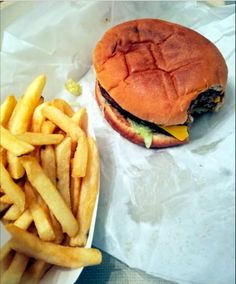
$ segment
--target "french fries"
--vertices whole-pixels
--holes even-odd
[[[58,144],[63,140],[64,136],[60,134],[47,134],[41,133],[25,132],[24,134],[20,134],[16,135],[16,138],[20,139],[19,140],[23,141],[32,145],[47,145]]]
[[[73,114],[72,119],[87,135],[88,133],[88,115],[86,109],[87,108],[81,108],[79,111]]]
[[[53,133],[56,128],[56,125],[52,122],[48,120],[45,120],[42,125],[41,128],[41,132],[44,133],[49,134]]]
[[[57,171],[56,165],[56,161],[55,152],[52,146],[50,145],[49,145],[44,148],[46,149],[41,149],[41,161],[42,167],[44,171],[47,175],[53,184],[56,186],[56,169]],[[51,220],[55,234],[55,243],[61,243],[64,237],[63,235],[62,228],[60,224],[52,213],[49,215],[51,216]]]
[[[77,216],[78,207],[79,203],[80,194],[81,182],[82,179],[77,177],[72,177],[71,182],[71,197],[72,205],[71,203],[72,209],[72,211],[75,216]]]
[[[44,106],[50,104],[47,102],[43,102],[45,103],[40,104],[36,107],[32,117],[32,123],[31,130],[34,132],[40,132],[41,130],[41,128],[45,120],[45,118],[43,114],[42,113],[42,109]]]
[[[21,214],[21,211],[18,206],[14,204],[12,205],[11,206],[4,215],[3,218],[5,220],[11,221],[15,221]]]
[[[34,157],[26,156],[22,156],[20,160],[27,173],[27,176],[30,182],[35,188],[39,193],[46,203],[52,212],[60,223],[64,232],[66,232],[70,237],[75,236],[78,230],[78,224],[75,218],[69,208],[66,204],[62,197],[59,193],[56,188],[50,180],[46,175],[43,170]]]
[[[74,114],[74,112],[71,107],[67,102],[62,99],[56,99],[52,100],[50,104],[53,106],[54,106],[70,117],[72,117]]]
[[[86,244],[87,236],[90,226],[92,218],[92,214],[95,204],[97,195],[99,188],[99,174],[100,170],[99,165],[99,156],[97,148],[95,143],[92,138],[88,138],[89,152],[89,156],[87,169],[86,176],[83,178],[80,191],[80,199],[79,201],[77,217],[79,225],[79,231],[77,235],[73,238],[71,238],[70,244],[73,246],[83,246]]]
[[[16,105],[17,102],[14,96],[10,95],[12,96],[8,96],[5,100],[1,105],[0,112],[0,123],[2,126],[6,126]]]
[[[40,239],[47,241],[53,241],[55,238],[55,234],[50,220],[50,216],[48,216],[46,211],[40,205],[37,201],[37,197],[36,193],[30,183],[26,182],[28,183],[25,183],[25,190],[27,203],[29,207],[36,228]]]
[[[4,148],[0,146],[0,161],[5,167],[7,164],[7,152],[5,148],[4,150]]]
[[[60,224],[52,213],[50,212],[51,221],[53,226],[53,229],[55,234],[55,238],[54,243],[59,244],[61,244],[63,242],[64,238],[64,236],[61,225]]]
[[[12,199],[13,203],[17,205],[22,212],[24,212],[23,211],[25,207],[25,195],[23,191],[18,184],[15,183],[11,177],[9,173],[6,169],[2,163],[0,163],[0,183],[1,187],[8,196]]]
[[[2,262],[4,258],[8,255],[11,250],[11,246],[9,241],[5,243],[5,245],[1,248],[0,253],[0,262]]]
[[[7,151],[7,157],[8,169],[10,174],[12,178],[17,179],[21,179],[19,178],[23,177],[25,172],[23,167],[19,161],[18,157],[13,154],[9,151]]]
[[[39,281],[45,273],[51,266],[51,265],[41,260],[34,260],[33,264],[30,266],[28,270],[24,273],[20,283],[23,284],[28,284],[26,283],[33,284],[38,284]]]
[[[32,214],[31,214],[29,209],[26,209],[21,215],[20,217],[19,215],[19,218],[15,220],[14,225],[22,229],[27,230],[33,221],[33,219]]]
[[[75,177],[84,177],[86,173],[86,170],[88,158],[88,146],[87,139],[84,135],[78,138],[78,142],[72,163],[72,176]]]
[[[70,189],[70,168],[71,150],[71,146],[72,142],[70,137],[66,137],[55,149],[56,158],[57,170],[57,188],[61,194],[67,205],[71,208]]]
[[[1,284],[14,284],[19,283],[22,276],[26,268],[27,264],[29,260],[29,257],[23,254],[21,254],[16,252],[11,263],[10,264],[8,268],[3,274],[1,278]]]
[[[13,204],[13,202],[8,195],[4,194],[6,195],[4,195],[0,197],[0,202],[8,204]]]
[[[43,75],[39,75],[28,87],[24,95],[20,101],[18,102],[19,104],[16,108],[11,117],[9,121],[8,127],[12,134],[20,134],[24,133],[28,130],[31,118],[33,114],[35,108],[37,107],[40,100],[41,95],[46,82],[46,77]]]
[[[0,213],[4,211],[9,207],[10,207],[10,204],[0,202]]]
[[[2,276],[8,268],[12,260],[14,253],[10,245],[10,243],[9,241],[1,248],[0,253],[0,276]]]
[[[12,224],[7,224],[6,228],[11,235],[12,236],[11,245],[12,248],[17,251],[32,257],[36,259],[40,259],[46,262],[60,266],[73,268],[77,268],[85,266],[100,264],[101,262],[101,253],[97,249],[81,248],[75,248],[67,247],[48,242],[42,242],[39,238],[28,232],[17,227]]]
[[[7,159],[9,171],[11,175],[14,179],[18,179],[22,177],[24,174],[24,169],[20,163],[18,159],[15,155],[8,151],[7,154]],[[23,99],[23,96],[21,96],[17,102],[12,113],[10,118],[9,118],[7,126],[8,126],[8,130],[13,134],[14,134],[18,133],[17,123],[17,119],[15,119],[15,118],[20,111],[22,99]],[[19,132],[20,132],[21,125],[20,127],[19,125]]]
[[[84,134],[84,133],[74,121],[60,110],[57,108],[53,106],[46,105],[42,108],[42,112],[44,116],[50,120],[71,137],[73,141],[77,141],[78,138],[85,135]]]
[[[52,146],[50,145],[49,145],[44,148],[46,149],[41,149],[41,161],[42,167],[44,171],[50,179],[55,186],[56,184],[56,159],[54,150]]]
[[[20,156],[24,154],[28,153],[34,150],[34,147],[30,144],[26,142],[22,139],[11,134],[8,130],[1,126],[0,127],[0,138],[1,136],[0,142],[1,146],[16,156]]]
[[[99,177],[99,162],[97,149],[94,140],[88,136],[88,116],[85,107],[75,113],[67,102],[61,99],[55,99],[50,102],[45,102],[42,93],[46,79],[44,75],[40,75],[31,83],[22,97],[17,101],[14,96],[8,96],[1,106],[0,123],[0,219],[5,227],[10,233],[12,237],[3,247],[0,251],[0,262],[1,284],[34,284],[38,283],[49,268],[53,265],[74,268],[99,264],[102,257],[98,250],[85,248],[98,191]]]

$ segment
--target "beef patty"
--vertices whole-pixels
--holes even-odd
[[[191,103],[188,113],[189,113],[189,118],[184,125],[188,125],[193,121],[192,116],[194,117],[197,116],[202,113],[207,112],[211,112],[215,111],[217,104],[216,100],[218,97],[221,102],[222,100],[224,95],[225,94],[220,91],[216,89],[210,88],[204,92],[200,93],[196,99]],[[98,84],[101,91],[101,93],[105,100],[122,114],[126,119],[130,119],[140,124],[147,126],[154,132],[162,133],[167,135],[171,135],[170,134],[159,127],[154,123],[144,120],[141,119],[128,112],[119,106],[115,101],[109,94],[101,85],[98,81]]]

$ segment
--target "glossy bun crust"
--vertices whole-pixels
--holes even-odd
[[[98,43],[94,51],[93,60],[97,79],[101,85],[109,94],[123,109],[144,120],[155,123],[159,125],[173,125],[185,123],[188,117],[188,110],[191,103],[201,93],[210,88],[217,88],[224,91],[227,79],[227,67],[224,58],[214,44],[196,32],[192,30],[179,25],[156,19],[142,19],[123,23],[108,30]]]
[[[145,146],[144,140],[142,136],[138,135],[133,129],[130,124],[128,120],[122,115],[104,99],[101,93],[98,83],[96,81],[95,93],[97,102],[103,113],[105,118],[109,123],[112,127],[115,130],[128,140],[136,144],[143,146]],[[153,138],[151,148],[161,148],[174,146],[184,144],[188,143],[188,139],[184,140],[185,141],[180,141],[173,137],[168,135],[166,135],[159,133],[160,134],[155,133],[154,135],[153,133]]]

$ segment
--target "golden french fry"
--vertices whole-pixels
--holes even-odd
[[[7,162],[7,150],[0,146],[0,163],[1,161],[6,168]]]
[[[61,244],[64,238],[65,237],[60,224],[52,213],[53,212],[49,211],[50,215],[53,228],[53,229],[55,233],[55,238],[54,243],[59,244]]]
[[[65,232],[71,237],[77,233],[78,229],[78,225],[77,221],[56,188],[47,176],[37,161],[34,157],[26,156],[20,157],[20,159],[26,171],[28,179],[30,182],[39,193],[49,208],[55,216],[60,223],[64,232]]]
[[[99,155],[97,147],[95,141],[90,137],[88,138],[89,152],[88,163],[87,167],[86,176],[82,180],[81,188],[80,193],[80,197],[77,217],[79,225],[79,231],[75,237],[71,238],[70,245],[75,246],[83,246],[86,244],[87,236],[90,226],[93,212],[98,192],[99,188],[99,175],[100,171],[99,164]]]
[[[22,177],[23,177],[25,172],[23,167],[19,161],[19,158],[12,154],[11,152],[7,151],[7,154],[8,170],[13,179],[18,179]]]
[[[20,156],[24,154],[28,153],[34,150],[34,147],[30,144],[24,141],[23,141],[10,133],[8,130],[1,126],[0,127],[0,138],[1,136],[0,142],[1,146],[11,152],[12,154],[16,156]]]
[[[72,207],[72,211],[75,217],[76,216],[77,216],[78,207],[80,195],[81,182],[81,178],[73,177],[71,179],[71,197]]]
[[[29,85],[17,108],[17,111],[14,111],[9,121],[8,126],[9,129],[11,133],[15,134],[19,134],[23,133],[27,131],[34,111],[38,104],[40,100],[43,89],[45,85],[46,79],[45,75],[40,75]]]
[[[7,241],[3,247],[1,247],[0,252],[0,262],[8,255],[11,250],[11,246],[9,240],[8,243]]]
[[[11,175],[14,179],[18,179],[24,176],[24,169],[20,163],[17,157],[10,152],[7,152],[7,154],[8,168]],[[8,128],[12,133],[12,129],[16,126],[13,125],[17,125],[17,119],[15,119],[15,118],[20,111],[21,107],[21,103],[23,99],[23,96],[21,96],[18,100],[16,105],[8,122]],[[15,135],[15,132],[14,133]]]
[[[62,228],[60,224],[52,213],[49,209],[45,202],[43,200],[40,195],[37,195],[37,202],[43,209],[50,218],[54,233],[55,233],[55,238],[54,242],[59,244],[62,243],[63,239],[64,239],[64,235],[62,231]],[[56,166],[54,165],[55,166],[54,171],[55,171],[55,175],[51,180],[50,175],[48,175],[52,182],[53,181],[55,176],[55,180],[54,184],[56,185]],[[50,167],[46,169],[50,172],[53,170],[52,166],[50,169]],[[52,152],[54,156],[54,151],[52,147]],[[47,156],[45,161],[47,162]],[[55,164],[55,156],[54,158],[54,162]],[[45,171],[45,168],[42,169]],[[50,147],[52,146],[47,146]]]
[[[73,160],[72,161],[72,176],[75,177],[84,177],[86,173],[87,164],[88,160],[88,146],[87,137],[84,135],[79,138],[78,139],[77,145]]]
[[[0,262],[0,275],[3,275],[8,268],[12,260],[14,253],[15,252],[11,251],[10,252],[2,262]]]
[[[11,205],[11,206],[4,215],[3,218],[5,220],[11,221],[15,221],[21,214],[21,210],[16,206],[18,205],[15,204]]]
[[[72,141],[70,137],[66,137],[60,144],[55,147],[55,151],[57,168],[57,188],[60,193],[65,201],[69,207],[70,209],[71,207],[70,192],[70,167],[71,149],[71,145]]]
[[[88,131],[88,116],[86,108],[81,108],[78,112],[74,113],[73,117],[72,115],[72,119],[87,135]]]
[[[0,202],[8,204],[13,204],[13,202],[11,198],[7,195],[6,194],[0,197]]]
[[[10,95],[12,96],[8,96],[1,105],[0,112],[0,123],[2,126],[6,126],[10,118],[15,107],[17,102],[14,96]]]
[[[36,226],[38,234],[40,238],[41,239],[45,241],[53,241],[55,238],[55,234],[52,227],[50,220],[50,218],[46,213],[43,208],[37,202],[37,197],[32,186],[31,187],[30,183],[26,182],[25,187],[26,200],[33,218],[35,226]]]
[[[39,163],[41,162],[41,147],[39,146],[35,146],[34,152],[33,150],[30,154],[30,156],[31,156],[36,158]]]
[[[17,101],[12,113],[10,118],[9,119],[7,125],[8,130],[10,126],[10,124],[12,124],[13,117],[14,117],[21,107],[20,105],[23,98],[23,95],[19,97],[18,101]]]
[[[28,257],[23,254],[19,253],[15,253],[15,254],[8,268],[3,274],[1,278],[1,284],[18,284],[26,268],[27,264],[29,260],[29,257]]]
[[[39,194],[37,196],[37,202],[43,209],[46,212],[47,216],[50,216],[50,218],[54,233],[55,233],[55,238],[54,243],[61,244],[64,238],[64,236],[61,225],[60,224],[55,217]],[[55,179],[55,183],[56,185],[56,181]]]
[[[25,195],[23,191],[19,185],[14,182],[9,173],[6,169],[2,163],[0,163],[0,184],[6,195],[7,194],[17,206],[20,210],[22,213],[25,207]]]
[[[88,150],[87,142],[85,134],[73,120],[58,109],[52,106],[45,106],[42,110],[42,112],[46,117],[52,121],[57,125],[71,137],[73,141],[78,141],[73,164],[72,172],[72,176],[75,177],[82,177],[85,175],[87,162]]]
[[[18,251],[36,259],[40,259],[48,263],[54,264],[60,266],[74,268],[83,267],[87,266],[94,265],[101,263],[102,256],[99,250],[91,248],[75,248],[67,247],[60,245],[48,242],[41,241],[38,237],[11,224],[5,226],[8,231],[12,235],[11,246],[14,250]]]
[[[41,149],[41,161],[42,167],[46,175],[47,175],[54,185],[56,185],[56,159],[54,150],[52,146],[48,145],[43,149]]]
[[[57,99],[52,100],[49,104],[57,108],[70,117],[72,117],[74,113],[73,109],[71,107],[65,100],[57,98]]]
[[[15,137],[21,141],[23,141],[32,145],[47,145],[58,144],[63,140],[64,136],[60,134],[52,134],[38,133],[30,132],[26,132],[23,134],[19,134]]]
[[[34,188],[35,195],[36,193],[37,201],[38,205],[46,212],[46,215],[47,213],[49,217],[50,211],[47,205],[42,198]],[[31,186],[32,188],[32,185]]]
[[[9,207],[10,207],[10,204],[0,202],[0,213],[4,211]]]
[[[51,101],[50,104],[50,105],[55,107],[64,113],[65,113],[64,110],[63,100],[61,99],[55,99]]]
[[[62,228],[60,224],[56,219],[54,215],[52,215],[51,218],[53,224],[53,228],[56,236],[56,240],[55,238],[54,243],[58,244],[62,244],[64,239],[65,239],[65,236],[62,230]]]
[[[42,109],[44,106],[49,104],[48,102],[44,102],[44,103],[38,105],[35,109],[32,116],[31,130],[34,132],[41,132],[41,128],[45,120],[45,116],[42,113]]]
[[[7,241],[0,250],[0,277],[6,271],[10,264],[13,257],[13,252],[11,248],[10,241]]]
[[[41,260],[34,260],[30,267],[25,271],[22,278],[20,283],[23,284],[38,284],[40,279],[41,279],[46,272],[51,266],[51,265]]]
[[[44,116],[50,120],[55,124],[61,129],[69,135],[72,139],[72,140],[77,141],[79,137],[84,136],[84,133],[79,127],[72,119],[57,108],[53,106],[49,106],[47,105],[42,108],[42,112]]]
[[[18,219],[15,220],[14,225],[22,229],[27,230],[33,221],[33,218],[31,214],[29,209],[26,210],[20,215]]]
[[[52,134],[56,128],[56,125],[52,122],[48,120],[45,120],[42,124],[41,128],[41,132],[47,134]]]

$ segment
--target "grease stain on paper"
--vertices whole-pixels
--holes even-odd
[[[222,174],[223,175],[228,177],[234,174],[232,172],[230,169],[223,167],[222,168],[221,166],[220,171]]]
[[[154,224],[159,222],[159,220],[161,219],[162,211],[160,207],[159,209],[157,203],[154,207],[152,204],[151,208],[148,204],[148,206],[143,206],[139,207],[139,206],[133,204],[129,201],[127,205],[128,209],[128,212],[132,219],[137,223],[141,223],[141,222]]]
[[[164,205],[171,200],[176,198],[185,199],[185,193],[193,189],[189,187],[189,182],[195,181],[190,170],[188,169],[179,167],[171,155],[159,153],[159,159],[154,160],[151,156],[148,163],[152,164],[152,172],[149,168],[144,170],[137,167],[132,167],[132,180],[130,183],[130,195],[130,199],[127,203],[127,211],[133,221],[140,224],[141,222],[148,223],[152,225],[160,223],[163,217],[164,211],[168,210],[168,214],[172,215],[176,214],[176,210],[181,210],[181,208],[168,208]]]
[[[220,142],[224,140],[224,138],[222,138],[220,139],[215,141],[209,144],[204,145],[199,147],[192,150],[192,152],[200,155],[205,155],[212,151],[214,151],[217,147]]]

